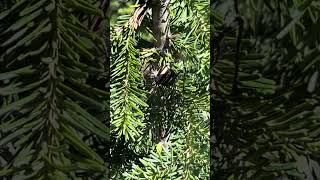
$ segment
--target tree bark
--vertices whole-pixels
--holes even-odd
[[[156,46],[159,51],[162,55],[167,53],[168,52],[169,44],[170,31],[169,22],[169,13],[168,6],[170,2],[170,0],[153,0],[152,3],[152,17],[154,34],[156,39]]]

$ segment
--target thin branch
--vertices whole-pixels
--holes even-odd
[[[152,17],[154,32],[157,41],[156,46],[158,49],[161,55],[163,55],[167,53],[169,46],[170,41],[169,40],[170,35],[169,18],[169,12],[168,8],[169,6],[170,0],[164,0],[162,1],[152,1]]]

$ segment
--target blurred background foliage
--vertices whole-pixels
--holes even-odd
[[[225,34],[223,39],[213,38],[214,62],[212,74],[212,109],[214,125],[212,140],[212,179],[320,179],[319,154],[319,130],[320,126],[319,105],[319,61],[320,53],[319,40],[320,21],[319,16],[320,10],[319,1],[311,0],[286,0],[282,1],[274,0],[267,1],[263,0],[254,1],[250,0],[238,1],[239,15],[236,11],[234,6],[236,1],[217,1],[211,3],[211,36],[216,38],[220,34]],[[240,50],[237,54],[237,44],[240,28],[233,20],[239,17],[243,20],[243,26]],[[234,76],[238,70],[238,79],[234,81]],[[233,26],[232,31],[226,32],[225,30]],[[238,89],[234,91],[235,81]]]
[[[109,146],[108,109],[109,86],[107,82],[108,78],[109,64],[107,60],[106,45],[102,35],[108,33],[102,32],[106,25],[101,23],[105,19],[108,5],[108,1],[89,0],[41,0],[37,1],[31,0],[1,0],[0,5],[0,173],[1,179],[60,179],[106,179],[108,172],[107,162]]]

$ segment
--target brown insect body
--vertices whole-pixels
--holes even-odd
[[[145,69],[143,70],[144,76],[145,81],[147,81],[150,83],[155,82],[155,83],[158,87],[159,85],[166,86],[171,86],[175,83],[177,76],[177,74],[168,66],[163,67],[159,67],[157,63],[150,61],[152,62],[148,62]]]

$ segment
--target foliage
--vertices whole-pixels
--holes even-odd
[[[319,136],[319,90],[318,72],[319,48],[319,2],[310,0],[304,1],[295,0],[291,1],[239,1],[239,11],[244,21],[244,27],[239,60],[239,78],[237,82],[239,89],[237,93],[233,93],[234,79],[236,68],[235,59],[237,46],[238,30],[228,33],[222,42],[213,42],[214,49],[216,54],[221,54],[213,69],[214,85],[213,89],[214,139],[213,145],[215,149],[212,156],[213,160],[213,178],[218,179],[319,179],[319,150],[318,146]],[[221,33],[234,18],[235,10],[225,11],[233,8],[233,1],[217,1],[213,6],[212,17],[213,35]],[[221,49],[217,48],[220,44]]]
[[[209,95],[208,91],[210,62],[209,55],[209,14],[205,13],[209,11],[209,2],[201,0],[194,1],[184,0],[171,0],[169,7],[170,17],[169,24],[172,37],[168,56],[160,56],[154,47],[155,41],[152,25],[151,9],[147,12],[140,26],[136,27],[130,24],[133,13],[139,6],[130,1],[126,5],[114,4],[112,9],[118,9],[113,19],[117,17],[117,21],[111,20],[111,35],[112,47],[111,62],[112,66],[111,95],[112,113],[111,126],[114,145],[111,149],[112,159],[111,173],[114,179],[209,179]],[[151,61],[156,62],[160,65],[170,66],[178,75],[178,79],[173,86],[164,86],[154,87],[154,85],[148,86],[144,81],[143,70],[146,64]],[[159,139],[159,128],[165,127],[169,135],[167,140]]]
[[[106,173],[105,158],[103,153],[99,153],[96,143],[101,142],[107,144],[109,136],[108,128],[105,124],[107,115],[107,98],[109,94],[105,86],[107,82],[106,73],[109,67],[104,64],[105,45],[103,39],[96,34],[90,27],[99,24],[92,24],[93,20],[99,22],[105,16],[103,11],[96,7],[100,6],[99,1],[67,0],[42,0],[38,1],[20,0],[2,4],[6,8],[1,8],[0,17],[0,135],[0,163],[1,167],[0,175],[5,179],[95,179],[102,176]]]

